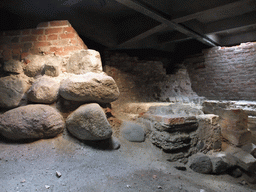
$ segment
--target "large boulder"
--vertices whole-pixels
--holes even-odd
[[[66,79],[62,81],[61,80],[60,91],[60,95],[64,98],[68,100],[77,101],[90,102],[109,103],[115,101],[118,97],[120,93],[118,88],[113,78],[104,74],[105,73],[94,73],[90,72],[83,75],[72,75]]]
[[[12,140],[32,139],[36,139],[53,137],[57,135],[62,132],[65,126],[64,120],[57,110],[49,106],[37,104],[38,105],[29,105],[16,108],[8,111],[3,114],[0,118],[0,133],[5,137]]]
[[[28,85],[27,80],[25,77],[18,75],[13,75],[1,78],[0,79],[0,96],[1,94],[0,101],[0,107],[7,108],[13,108],[19,106],[19,105],[25,94],[29,86]]]
[[[69,73],[79,74],[83,74],[89,72],[102,72],[102,67],[101,58],[99,52],[98,52],[94,50],[89,49],[85,50],[81,50],[71,55],[67,63],[67,66],[66,71]]]
[[[81,106],[67,117],[66,121],[66,125],[69,132],[74,136],[79,139],[84,140],[102,140],[107,139],[111,137],[112,133],[111,127],[107,120],[106,116],[103,110],[98,104],[94,103],[90,104],[86,104]]]
[[[12,60],[5,61],[4,64],[4,71],[12,73],[18,73],[18,74],[23,72],[23,63],[19,62],[21,61],[10,59]]]
[[[47,104],[55,102],[57,100],[59,91],[60,84],[59,81],[58,81],[53,78],[47,76],[43,76],[35,81],[30,88],[27,93],[28,100],[38,103],[45,103]]]
[[[192,170],[196,172],[205,174],[213,172],[212,171],[212,163],[210,157],[206,155],[201,153],[196,153],[198,154],[195,154],[189,158],[189,166]]]
[[[27,65],[24,69],[25,74],[30,77],[32,77],[45,73],[46,75],[53,76],[58,76],[60,72],[60,70],[63,64],[63,58],[57,56],[47,55],[43,56],[39,55],[30,55],[25,58]]]
[[[26,59],[27,65],[24,69],[24,72],[27,76],[32,77],[33,77],[42,73],[43,68],[46,62],[45,56],[35,55],[28,55]]]
[[[127,140],[131,142],[141,142],[145,141],[145,132],[142,126],[139,124],[132,122],[125,121],[122,125],[121,128],[121,133],[123,137]]]

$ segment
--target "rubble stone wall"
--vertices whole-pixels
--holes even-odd
[[[128,55],[123,53],[113,52],[107,52],[107,55],[105,52],[105,62],[104,71],[110,76],[114,78],[119,88],[120,92],[120,98],[115,102],[158,102],[170,102],[178,100],[183,100],[180,102],[188,102],[189,98],[198,97],[196,93],[191,89],[191,85],[189,77],[185,66],[181,65],[175,74],[166,74],[166,70],[163,66],[162,62],[158,60],[141,60],[136,57],[132,57]]]
[[[189,57],[185,59],[184,63],[187,67],[188,71],[191,81],[192,85],[192,89],[200,96],[204,96],[208,99],[225,100],[247,100],[251,101],[256,100],[256,94],[255,89],[256,83],[256,79],[255,75],[256,71],[256,42],[252,43],[245,43],[238,46],[228,47],[216,47],[209,49],[203,50],[201,54],[194,55]]]
[[[11,31],[4,31],[0,32],[0,58],[6,61],[12,59],[18,60],[22,60],[30,54],[37,54],[41,53],[44,54],[48,54],[53,53],[58,56],[66,56],[70,54],[70,52],[82,49],[87,49],[87,47],[74,29],[67,20],[62,20],[56,21],[45,22],[38,24],[37,28]]]

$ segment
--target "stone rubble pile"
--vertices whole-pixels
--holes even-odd
[[[216,145],[216,142],[220,142],[220,128],[216,120],[217,116],[215,115],[205,115],[200,109],[194,108],[189,105],[178,104],[174,104],[153,106],[149,107],[148,111],[142,114],[138,121],[144,124],[148,129],[148,136],[151,142],[155,145],[161,148],[166,152],[170,154],[168,161],[175,161],[179,160],[182,162],[187,162],[187,158],[191,155],[200,151],[208,151],[211,149],[220,149],[221,145],[222,144]],[[201,134],[202,131],[207,132],[207,134]]]
[[[102,140],[110,138],[112,134],[111,127],[106,118],[106,116],[99,104],[108,103],[117,100],[120,91],[112,77],[106,75],[102,70],[102,65],[100,55],[97,51],[88,49],[74,52],[70,57],[65,59],[61,57],[52,55],[30,55],[22,62],[14,60],[5,61],[2,66],[2,71],[0,79],[0,106],[4,113],[0,115],[0,134],[11,140],[37,139],[53,137],[62,132],[66,126],[72,135],[82,140]],[[59,105],[70,102],[79,102],[78,108],[72,109],[65,122],[64,118],[58,110]]]

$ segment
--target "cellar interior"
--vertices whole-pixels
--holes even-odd
[[[180,1],[110,0],[47,0],[43,1],[21,0],[2,0],[0,4],[1,13],[0,33],[0,191],[46,191],[103,192],[138,191],[147,192],[154,191],[207,192],[218,191],[247,192],[256,190],[256,31],[256,2],[252,0],[226,0],[220,1],[184,0]]]

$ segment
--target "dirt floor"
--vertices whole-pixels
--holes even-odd
[[[164,154],[161,150],[151,144],[148,139],[142,143],[131,143],[120,137],[121,148],[117,150],[110,150],[106,142],[94,143],[86,143],[79,141],[65,132],[64,134],[52,139],[48,139],[25,143],[12,143],[0,138],[0,192],[32,192],[36,191],[49,192],[141,192],[209,192],[217,191],[240,192],[256,191],[256,185],[246,184],[242,178],[235,179],[228,175],[205,175],[194,172],[188,168],[186,171],[181,171],[174,168],[179,163],[173,163],[166,161],[168,154]],[[56,177],[56,171],[61,172],[61,177]]]

